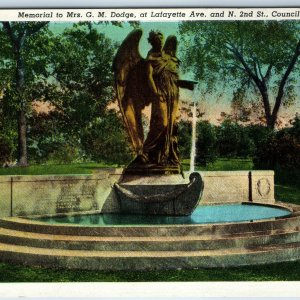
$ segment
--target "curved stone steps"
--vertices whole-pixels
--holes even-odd
[[[182,251],[213,250],[217,249],[244,248],[252,248],[257,246],[285,244],[290,243],[300,242],[300,231],[294,231],[255,232],[246,234],[221,237],[213,235],[207,236],[164,236],[155,237],[151,236],[131,237],[126,236],[112,237],[90,236],[57,235],[36,233],[0,228],[0,243],[19,245],[41,248],[78,250],[115,251],[171,251],[175,249]]]
[[[252,222],[192,225],[160,225],[138,226],[109,226],[99,227],[62,224],[54,225],[17,217],[0,219],[0,261],[50,267],[78,269],[113,270],[139,270],[224,267],[273,263],[278,262],[300,260],[300,210],[298,205],[290,217]]]
[[[27,265],[46,266],[50,267],[74,269],[105,270],[139,270],[195,268],[205,268],[238,266],[273,263],[280,261],[293,261],[300,258],[300,243],[295,243],[283,245],[260,247],[253,249],[244,249],[212,250],[190,251],[97,251],[75,250],[49,249],[6,244],[0,243],[0,247],[1,261],[15,263],[21,263]]]

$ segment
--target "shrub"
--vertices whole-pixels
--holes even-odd
[[[3,116],[0,111],[0,126],[1,130],[0,135],[0,166],[7,164],[10,164],[16,159],[17,155],[17,137],[16,124],[7,117]]]
[[[48,155],[47,160],[49,162],[61,164],[68,164],[77,161],[81,161],[80,162],[84,160],[82,155],[81,154],[80,148],[79,148],[74,145],[67,143],[65,144],[56,145],[56,148]]]
[[[196,133],[197,135],[196,150],[197,148],[196,155],[196,162],[204,166],[215,161],[218,157],[217,147],[217,139],[215,126],[211,124],[207,121],[202,121],[197,124],[197,129]]]
[[[82,137],[82,146],[85,151],[93,160],[98,161],[102,161],[110,163],[125,164],[129,163],[132,158],[132,154],[131,152],[127,134],[123,126],[123,123],[117,113],[111,110],[106,113],[103,117],[96,120],[86,129]]]
[[[0,134],[0,166],[5,164],[9,164],[16,159],[17,155],[17,136],[18,138],[17,129],[17,125],[16,118],[13,111],[7,107],[9,103],[5,102],[3,98],[0,101],[0,129],[1,127]]]
[[[253,125],[250,125],[247,127],[249,138],[253,141],[255,149],[254,150],[261,145],[261,144],[266,142],[268,138],[274,134],[274,131],[265,126],[257,124]]]
[[[0,165],[2,166],[3,164],[11,162],[13,159],[13,153],[15,149],[15,147],[13,141],[7,137],[1,135],[0,138]]]
[[[191,123],[186,121],[181,120],[178,124],[178,142],[179,152],[181,159],[186,159],[190,158],[191,146],[191,138],[192,132]]]
[[[286,128],[268,135],[267,139],[263,142],[257,145],[256,152],[254,157],[254,161],[255,167],[260,168],[270,168],[274,169],[281,168],[300,168],[300,131],[299,120],[297,116],[296,117],[291,128]]]
[[[255,143],[252,138],[250,138],[249,132],[249,128],[247,127],[240,126],[240,133],[239,140],[237,146],[237,157],[245,158],[252,157],[255,151]]]
[[[217,129],[217,146],[221,157],[232,158],[237,157],[241,157],[245,158],[250,157],[253,155],[255,148],[255,143],[251,137],[248,127],[245,127],[239,124],[228,119],[225,119],[222,123]]]
[[[55,163],[70,163],[74,161],[81,161],[85,160],[85,155],[81,149],[80,140],[78,136],[74,136],[69,132],[65,132],[63,126],[62,127],[56,113],[52,113],[40,114],[33,114],[30,120],[30,133],[28,139],[28,150],[30,162],[37,163],[44,163],[48,162]]]

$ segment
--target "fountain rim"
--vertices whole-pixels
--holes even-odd
[[[281,220],[285,220],[300,216],[300,205],[296,205],[291,203],[279,202],[274,204],[266,203],[244,202],[236,202],[234,203],[226,203],[225,205],[233,205],[237,204],[246,205],[252,205],[284,209],[290,212],[290,214],[285,216],[276,217],[272,217],[265,219],[261,219],[249,221],[229,222],[224,223],[220,222],[218,223],[196,224],[147,224],[143,225],[139,224],[135,225],[132,224],[128,225],[115,225],[95,226],[75,224],[65,223],[56,224],[52,224],[41,221],[35,220],[35,218],[63,217],[68,216],[91,215],[96,213],[103,214],[99,210],[80,212],[65,213],[41,215],[16,216],[0,218],[1,220],[16,222],[20,224],[28,225],[45,226],[49,226],[55,228],[85,228],[90,229],[101,228],[105,229],[130,228],[167,228],[188,227],[192,228],[197,227],[203,227],[229,226],[243,224],[259,224],[257,223],[265,224]],[[212,206],[224,205],[220,203],[214,203],[212,204],[204,204]]]

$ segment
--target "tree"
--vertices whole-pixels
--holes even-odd
[[[108,103],[114,99],[113,78],[111,67],[116,45],[93,25],[84,23],[80,25],[76,24],[71,28],[67,29],[55,39],[56,49],[51,55],[52,67],[52,77],[54,80],[52,93],[47,96],[56,109],[57,127],[71,139],[80,141],[82,134],[86,132],[86,128],[90,128],[90,124],[96,119],[105,115]]]
[[[237,90],[233,92],[233,97],[231,101],[231,118],[236,122],[242,122],[242,123],[251,121],[250,120],[251,112],[252,112],[249,106],[247,106],[245,102],[245,98],[244,89],[237,89]]]
[[[30,120],[32,141],[29,149],[32,157],[37,161],[51,160],[60,162],[65,149],[79,153],[81,158],[121,162],[128,157],[128,149],[123,147],[125,142],[126,134],[123,128],[120,115],[108,113],[108,105],[114,99],[113,78],[111,67],[116,45],[97,29],[98,25],[82,23],[66,29],[62,33],[52,37],[52,41],[55,45],[55,50],[50,53],[50,66],[49,83],[43,94],[43,100],[50,102],[51,109],[44,116],[33,114]],[[113,155],[107,155],[113,148],[118,149]]]
[[[252,138],[251,132],[252,126],[247,126],[247,127],[240,125],[236,122],[232,121],[231,118],[226,118],[220,125],[220,126],[216,128],[217,134],[217,147],[219,151],[220,156],[229,158],[236,157],[241,157],[245,158],[248,157],[252,157],[253,153],[255,149],[255,144],[254,139],[257,137]],[[266,126],[263,128],[267,130]]]
[[[2,22],[0,30],[1,51],[0,68],[0,88],[4,96],[0,100],[1,122],[8,126],[3,117],[7,114],[9,118],[18,120],[19,128],[19,165],[28,165],[28,154],[31,161],[44,161],[51,157],[55,160],[55,153],[63,153],[62,149],[80,150],[80,157],[82,148],[81,142],[82,136],[91,128],[91,124],[97,124],[98,119],[107,116],[107,105],[114,97],[113,84],[113,77],[111,66],[116,46],[112,41],[99,31],[98,24],[86,22],[78,23],[67,29],[61,34],[52,33],[45,22],[33,23]],[[46,103],[52,108],[42,115],[32,110],[32,105],[35,100]],[[6,134],[2,140],[6,143],[11,142],[16,136]],[[117,22],[111,22],[116,26],[123,26]],[[13,121],[12,127],[17,124]],[[133,22],[131,26],[137,26]]]
[[[237,145],[239,144],[240,138],[240,128],[238,124],[234,122],[233,122],[229,119],[225,119],[217,129],[218,148],[221,157],[225,157],[229,158],[236,157],[238,156]]]
[[[178,143],[180,158],[183,159],[189,159],[191,155],[192,132],[192,129],[191,122],[182,120],[181,119],[179,123],[178,121]]]
[[[5,114],[5,109],[3,99],[0,99],[0,129],[1,127],[0,136],[0,166],[2,165],[6,165],[11,163],[13,159],[13,155],[16,149],[15,148],[16,133],[15,128],[15,120],[11,119],[9,114]]]
[[[132,155],[124,128],[121,115],[114,110],[107,110],[101,117],[94,120],[90,125],[91,126],[85,128],[85,132],[82,135],[81,142],[83,147],[88,155],[95,161],[99,161],[109,163],[113,163],[121,165],[124,164],[128,164],[132,159]]]
[[[43,28],[45,28],[48,22],[2,22],[2,30],[7,36],[6,43],[2,46],[6,51],[4,59],[6,64],[7,64],[9,60],[14,71],[10,85],[11,86],[7,86],[6,94],[4,96],[8,97],[10,101],[14,101],[16,111],[18,127],[18,163],[20,166],[24,166],[28,165],[27,144],[27,113],[28,89],[30,78],[29,72],[34,72],[29,66],[35,58],[33,53],[36,49],[35,47],[31,47],[32,37],[41,32]]]
[[[242,90],[249,91],[253,101],[258,96],[262,102],[266,123],[269,128],[274,128],[278,117],[278,113],[281,106],[291,104],[295,99],[296,95],[295,90],[297,85],[299,64],[297,63],[300,53],[300,40],[299,21],[254,21],[214,22],[185,22],[180,25],[180,33],[183,39],[183,46],[186,50],[183,58],[185,69],[194,72],[197,79],[206,85],[206,90],[210,92],[214,90],[220,92],[222,84],[226,84],[235,91]],[[247,96],[245,92],[239,96]]]
[[[111,40],[101,33],[93,26],[85,24],[76,25],[71,28],[66,30],[60,35],[56,37],[55,43],[57,46],[51,55],[52,65],[52,77],[57,81],[54,82],[56,95],[52,93],[50,101],[54,105],[62,112],[62,116],[68,127],[74,134],[87,125],[95,118],[103,114],[108,103],[114,98],[113,83],[113,76],[111,67],[116,45],[113,44]]]
[[[200,164],[201,165],[205,166],[209,163],[213,163],[218,158],[217,145],[217,139],[216,130],[215,126],[211,124],[207,121],[202,121],[197,123],[197,138],[196,147],[197,151],[196,156],[196,162]]]
[[[296,116],[291,128],[285,128],[273,133],[268,136],[266,140],[258,145],[256,150],[255,155],[253,160],[256,167],[261,168],[274,169],[283,168],[291,170],[296,170],[299,174],[300,160],[300,145],[299,124],[299,120]],[[290,178],[291,182],[295,180],[299,182],[299,175],[297,175],[296,178]]]

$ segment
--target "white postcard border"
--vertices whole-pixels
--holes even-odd
[[[300,7],[292,8],[135,8],[137,9],[129,8],[116,8],[82,9],[78,8],[68,9],[34,9],[0,9],[0,21],[48,21],[59,22],[102,21],[133,21],[156,22],[162,21],[166,22],[175,21],[203,21],[246,20],[300,20]]]
[[[274,282],[197,282],[189,283],[177,282],[167,283],[163,282],[125,283],[0,283],[0,298],[38,297],[38,299],[48,297],[66,297],[70,298],[89,297],[105,298],[120,297],[124,298],[145,297],[183,298],[211,297],[300,297],[300,282]],[[0,21],[40,21],[63,22],[96,21],[142,21],[146,22],[173,21],[209,21],[214,20],[218,21],[251,20],[300,20],[300,7],[288,8],[283,8],[156,8],[122,9],[118,8],[100,9],[90,9],[74,8],[62,9],[58,8],[54,9],[50,8],[0,9]]]

